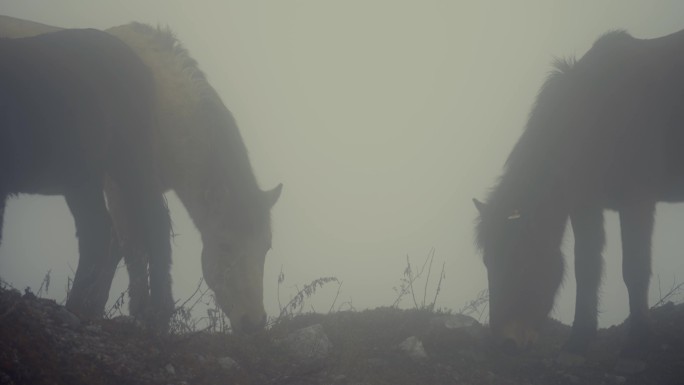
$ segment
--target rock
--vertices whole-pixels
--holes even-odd
[[[176,372],[174,366],[170,363],[168,363],[164,368],[170,375],[175,376]]]
[[[499,377],[493,373],[489,371],[485,374],[484,378],[487,382],[492,383],[498,381]]]
[[[239,367],[238,363],[230,357],[226,356],[222,357],[218,357],[216,361],[223,369],[228,370],[234,369]]]
[[[559,364],[567,367],[580,366],[586,362],[586,357],[582,355],[568,352],[564,351],[561,351],[555,361]]]
[[[484,351],[479,349],[475,350],[471,349],[463,349],[458,351],[458,355],[477,364],[482,364],[488,360]]]
[[[386,359],[382,358],[370,358],[366,360],[366,363],[370,366],[375,368],[378,369],[380,368],[385,369],[390,367],[390,364]]]
[[[607,374],[605,375],[607,379],[609,384],[613,384],[620,385],[626,383],[627,379],[626,377],[622,376],[620,376]]]
[[[347,376],[340,374],[336,375],[333,375],[331,379],[333,383],[337,384],[346,382],[347,380]]]
[[[85,329],[89,332],[95,334],[101,333],[102,331],[102,329],[100,325],[92,324],[85,326]]]
[[[291,333],[281,341],[293,355],[296,360],[303,364],[315,364],[324,360],[329,355],[332,345],[327,336],[324,332],[321,324],[317,324],[303,328]]]
[[[59,307],[56,313],[58,319],[61,324],[69,328],[73,329],[77,329],[81,326],[81,322],[79,318],[75,315],[67,310],[67,309],[63,307]]]
[[[485,375],[484,377],[485,383],[493,385],[511,385],[514,383],[513,382],[507,379],[492,372],[488,371]]]
[[[462,332],[473,337],[482,338],[485,330],[479,322],[472,317],[462,314],[451,314],[449,315],[444,315],[435,317],[431,319],[430,324],[432,329],[441,330],[446,329],[458,331]]]
[[[443,324],[446,328],[451,329],[464,328],[469,327],[475,325],[479,325],[479,322],[472,317],[462,314],[453,314],[437,317],[431,321],[436,322]]]
[[[614,368],[615,372],[622,375],[632,375],[637,374],[643,372],[646,368],[646,362],[636,359],[620,358]]]
[[[581,380],[580,379],[580,378],[574,375],[567,373],[566,372],[563,376],[569,383],[574,384],[579,384]]]
[[[120,324],[127,324],[134,325],[136,324],[136,320],[133,316],[127,315],[121,315],[113,318],[112,317],[112,321],[113,321]]]
[[[400,349],[404,352],[410,357],[415,360],[424,360],[428,358],[427,354],[424,348],[421,340],[414,336],[410,336],[399,345]]]
[[[141,320],[129,315],[122,315],[111,318],[115,323],[122,326],[126,328],[135,329],[139,329],[141,330],[146,329],[146,324]]]

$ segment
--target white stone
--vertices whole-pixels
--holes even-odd
[[[288,348],[295,358],[303,364],[310,364],[324,359],[329,355],[332,345],[327,336],[324,332],[321,324],[317,324],[303,328],[291,333],[282,341]]]
[[[428,358],[427,354],[420,339],[414,336],[410,336],[399,345],[399,348],[403,351],[410,357],[415,360],[422,360]]]
[[[175,369],[171,363],[168,363],[164,368],[169,374],[174,375],[176,374]]]
[[[225,357],[221,357],[217,358],[217,362],[223,369],[230,370],[239,366],[237,362],[230,357],[226,356]]]

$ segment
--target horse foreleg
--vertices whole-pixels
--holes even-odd
[[[132,230],[133,226],[130,222],[129,216],[126,211],[126,206],[122,199],[121,192],[115,182],[108,176],[105,180],[105,192],[107,199],[108,207],[120,244],[121,252],[124,258],[129,277],[128,295],[129,297],[129,312],[134,318],[142,319],[149,306],[149,301],[148,260],[148,256],[142,251],[143,247],[139,234]]]
[[[79,250],[79,261],[72,287],[67,300],[66,307],[71,311],[85,317],[99,317],[103,315],[105,306],[108,299],[111,285],[120,257],[115,240],[112,235],[111,219],[107,210],[103,194],[101,181],[97,180],[70,188],[65,194],[65,199],[74,219]]]
[[[589,344],[596,334],[598,322],[598,291],[602,276],[602,253],[605,242],[605,237],[602,208],[579,210],[570,215],[575,241],[574,251],[575,255],[576,301],[575,315],[570,338],[564,346],[565,351],[582,354],[586,352]]]
[[[130,254],[127,262],[134,264],[128,267],[133,285],[144,274],[146,280],[144,257],[143,253],[148,256],[149,272],[149,310],[148,319],[156,329],[166,329],[174,308],[174,303],[172,295],[170,270],[171,260],[170,229],[171,225],[168,209],[152,166],[153,162],[142,154],[130,152],[116,163],[116,168],[111,174],[113,182],[119,187],[121,207],[125,209],[125,214],[128,231],[135,235],[133,245],[127,251],[140,254]],[[134,286],[129,286],[132,291],[137,290]],[[130,311],[139,311],[132,307]]]
[[[648,295],[651,271],[651,241],[654,222],[655,202],[649,201],[632,205],[620,210],[620,218],[623,254],[623,278],[628,290],[630,311],[629,317],[631,342],[640,345],[644,343],[648,334],[650,321],[648,302]]]
[[[168,328],[168,324],[175,307],[172,293],[170,269],[171,265],[171,248],[170,244],[171,224],[167,205],[162,193],[159,192],[148,197],[145,212],[144,212],[146,228],[145,234],[146,238],[147,250],[149,255],[150,298],[154,312],[154,320],[158,327],[164,329]]]
[[[0,245],[2,241],[3,228],[4,218],[4,214],[6,205],[7,195],[5,194],[0,194]]]

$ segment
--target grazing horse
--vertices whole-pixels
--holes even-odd
[[[604,245],[603,210],[610,209],[619,212],[623,254],[623,276],[629,295],[630,346],[637,346],[645,341],[649,328],[648,293],[651,270],[651,242],[656,202],[678,202],[684,200],[684,43],[684,31],[653,39],[637,39],[620,30],[603,35],[579,61],[559,61],[540,91],[524,132],[508,157],[503,174],[484,203],[474,200],[480,214],[476,229],[476,240],[487,268],[490,298],[490,325],[494,335],[523,347],[535,341],[539,328],[551,310],[563,275],[564,263],[560,247],[569,217],[575,238],[576,306],[571,336],[564,349],[575,354],[584,352],[597,331],[598,291],[602,275],[602,252]]]
[[[163,191],[174,190],[185,207],[201,235],[203,247],[201,259],[204,278],[214,293],[218,303],[230,319],[233,331],[248,332],[259,329],[265,324],[266,315],[263,304],[263,271],[266,254],[271,244],[270,210],[280,195],[282,184],[269,191],[262,191],[258,185],[250,164],[247,151],[234,118],[204,76],[193,59],[168,29],[160,29],[137,23],[132,23],[106,30],[130,46],[152,70],[157,84],[157,111],[160,127],[152,139],[158,150],[156,160],[160,173]],[[132,313],[144,308],[148,300],[144,262],[146,258],[129,228],[128,221],[118,208],[117,189],[107,185],[106,194],[117,232],[122,241],[131,283],[130,292]],[[17,37],[47,32],[59,28],[0,15],[0,36]],[[104,266],[104,272],[110,284],[114,273],[112,266]]]
[[[103,194],[105,180],[119,191],[120,208],[131,221],[131,230],[139,234],[140,244],[148,255],[152,295],[155,299],[149,321],[164,323],[173,309],[169,269],[171,260],[169,213],[159,187],[157,172],[154,168],[151,135],[156,129],[154,79],[149,69],[127,45],[109,34],[94,30],[64,30],[38,36],[15,39],[0,39],[0,224],[7,198],[18,193],[63,195],[74,218],[77,233],[80,256],[67,308],[83,316],[101,316],[108,295],[110,283],[102,271],[116,268],[119,258],[112,240],[112,225]]]

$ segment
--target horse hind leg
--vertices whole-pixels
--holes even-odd
[[[113,243],[111,220],[105,204],[101,182],[95,178],[90,181],[78,186],[73,186],[64,194],[66,202],[74,218],[79,250],[79,261],[72,287],[67,300],[66,307],[71,311],[81,316],[89,318],[101,317],[104,313],[104,308],[108,299],[111,285],[120,257],[115,240]]]
[[[623,254],[623,278],[628,290],[630,311],[629,320],[630,340],[625,354],[630,354],[632,350],[636,352],[646,343],[650,328],[650,320],[648,302],[648,295],[651,272],[651,241],[654,223],[655,201],[645,201],[620,210],[620,218]]]

